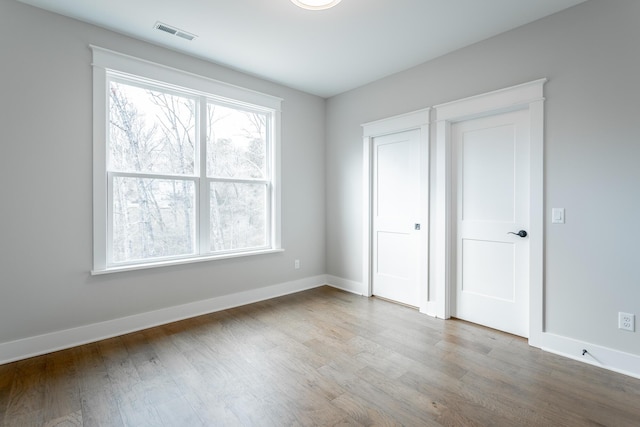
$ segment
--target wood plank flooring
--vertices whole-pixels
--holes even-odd
[[[520,338],[460,321],[441,321],[420,314],[415,310],[377,299],[368,299],[325,287],[187,320],[35,358],[0,366],[0,426],[362,426],[640,426],[640,381],[534,349]]]

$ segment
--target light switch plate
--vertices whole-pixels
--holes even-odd
[[[565,222],[565,209],[563,208],[552,208],[552,223],[557,224],[564,224]]]

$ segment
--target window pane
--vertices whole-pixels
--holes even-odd
[[[112,81],[110,85],[109,108],[110,125],[109,130],[109,170],[116,171],[157,173],[164,174],[181,174],[194,175],[196,131],[196,103],[193,99],[174,95],[155,90],[151,90]]]
[[[268,115],[263,113],[249,112],[212,104],[208,104],[207,149],[207,176],[212,177],[236,178],[249,179],[254,178],[263,179],[267,176],[266,165],[267,121]]]
[[[142,178],[113,177],[113,262],[121,262],[182,255],[195,253],[195,182],[185,180],[166,180]]]
[[[211,251],[223,251],[235,249],[247,249],[267,246],[267,188],[266,184],[227,183],[211,182],[210,197],[211,216],[210,229]]]

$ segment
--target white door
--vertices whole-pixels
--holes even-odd
[[[416,307],[420,306],[420,283],[421,235],[426,233],[426,224],[421,224],[421,181],[420,129],[373,138],[373,266],[373,291],[374,295]]]
[[[528,110],[522,110],[452,124],[452,134],[455,184],[454,189],[457,217],[455,233],[456,269],[456,283],[454,311],[455,317],[525,337],[529,335],[529,238],[511,233],[528,233],[529,228],[530,177],[529,165],[530,127]]]

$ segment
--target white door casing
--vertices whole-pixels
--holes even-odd
[[[370,296],[375,293],[381,296],[418,307],[424,312],[428,296],[428,241],[429,135],[429,108],[409,113],[363,124],[363,284],[362,294]],[[390,282],[406,282],[412,279],[417,286],[405,296],[394,294],[386,282],[386,278]],[[392,172],[400,164],[408,162],[413,166],[409,168],[401,167],[402,176],[384,175]],[[374,292],[376,278],[381,286]],[[414,181],[406,187],[400,183]],[[384,178],[386,182],[378,182],[376,178]],[[420,224],[420,230],[415,230],[415,224]],[[411,274],[398,274],[400,270]],[[411,214],[407,215],[407,210],[414,210]],[[390,294],[385,294],[385,290],[391,290]],[[382,203],[382,210],[376,208]],[[406,206],[399,208],[400,202]],[[381,170],[384,176],[378,176]]]
[[[452,298],[451,314],[455,317],[528,338],[529,331],[529,236],[521,237],[515,233],[529,230],[529,113],[525,110],[510,112],[454,123],[451,128],[452,154],[453,202],[456,221],[452,223],[454,239],[452,243],[452,251],[456,254],[455,283],[451,290]]]
[[[524,110],[529,118],[530,129],[529,134],[530,151],[529,164],[530,177],[529,194],[529,228],[528,232],[529,250],[529,344],[541,348],[544,329],[543,316],[543,168],[544,103],[543,90],[546,79],[540,79],[535,81],[435,106],[436,136],[434,144],[434,160],[431,178],[430,215],[430,241],[429,292],[428,313],[444,319],[450,318],[451,312],[451,295],[455,282],[456,256],[454,235],[456,216],[453,203],[452,140],[452,128],[456,123],[483,117],[520,110]]]

